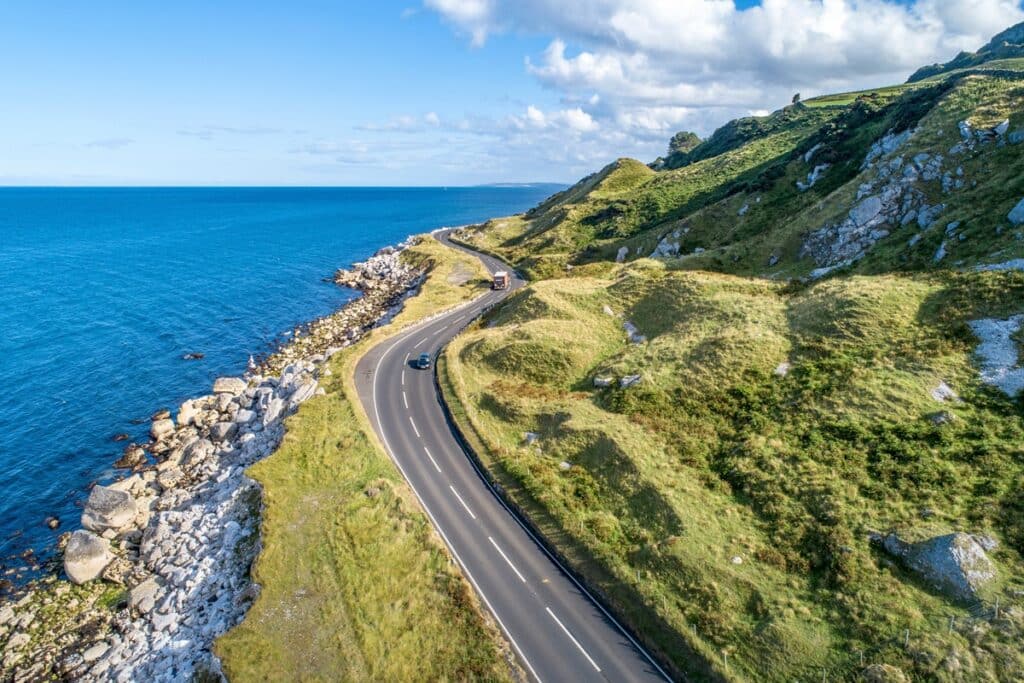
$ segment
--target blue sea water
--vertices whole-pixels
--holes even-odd
[[[111,465],[124,447],[111,438],[122,431],[139,441],[145,438],[150,413],[208,391],[214,377],[243,373],[249,356],[265,353],[293,326],[335,310],[355,295],[324,280],[337,270],[411,234],[527,210],[553,191],[551,186],[532,187],[424,188],[0,188],[0,466],[0,559],[32,547],[41,552],[64,530],[76,528],[88,485],[114,476]],[[62,519],[61,528],[52,532],[43,521],[52,514]],[[205,353],[201,361],[184,361],[183,353]]]

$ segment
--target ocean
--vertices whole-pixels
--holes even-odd
[[[0,579],[14,580],[19,567],[30,563],[12,558],[32,548],[43,558],[61,532],[78,528],[81,505],[92,482],[111,480],[117,473],[111,466],[126,445],[112,440],[120,432],[145,441],[150,415],[159,408],[174,408],[186,397],[208,393],[214,377],[244,373],[249,356],[267,353],[299,324],[333,311],[356,295],[328,281],[333,272],[413,234],[519,212],[535,205],[558,188],[542,185],[523,187],[429,188],[0,188],[0,386],[5,387],[0,412]],[[44,521],[52,515],[62,520],[58,530],[50,530]],[[191,353],[203,354],[201,361],[182,358]]]

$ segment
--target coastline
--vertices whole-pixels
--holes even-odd
[[[70,582],[52,574],[28,584],[12,602],[0,604],[0,635],[8,638],[0,662],[5,679],[28,680],[54,676],[79,680],[174,680],[207,674],[220,677],[220,665],[212,652],[213,640],[240,621],[260,590],[249,578],[250,567],[259,550],[261,490],[244,469],[276,451],[284,434],[283,420],[311,397],[323,393],[318,380],[331,372],[325,364],[329,358],[387,320],[421,284],[426,267],[404,264],[400,255],[418,239],[413,236],[395,247],[384,247],[367,260],[336,272],[334,282],[363,293],[334,312],[298,327],[295,335],[240,377],[217,379],[211,394],[184,401],[173,418],[167,410],[154,414],[148,444],[129,444],[119,465],[132,467],[127,477],[106,486],[94,486],[82,516],[83,529],[62,534],[59,546]]]

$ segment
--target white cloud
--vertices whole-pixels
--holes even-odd
[[[962,49],[977,49],[999,31],[1024,19],[1019,0],[917,0],[908,4],[889,0],[763,0],[759,6],[739,11],[732,0],[576,0],[570,10],[562,0],[425,0],[425,4],[481,47],[491,34],[513,32],[550,38],[543,54],[527,56],[527,71],[559,95],[569,108],[548,114],[534,107],[509,119],[522,130],[567,130],[592,149],[605,149],[613,131],[622,136],[620,153],[660,154],[670,132],[687,127],[704,134],[732,117],[785,105],[794,92],[811,95],[899,82],[919,66],[949,59]]]

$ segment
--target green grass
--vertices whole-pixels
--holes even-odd
[[[1024,504],[1016,485],[1024,475],[1024,423],[1019,405],[980,385],[971,362],[974,341],[965,331],[965,319],[1022,310],[1022,274],[856,277],[827,281],[806,289],[724,275],[673,271],[645,260],[614,271],[611,277],[538,282],[493,313],[486,324],[454,341],[445,355],[446,392],[493,473],[509,494],[653,647],[690,676],[777,681],[852,678],[859,669],[859,656],[900,667],[916,680],[956,680],[942,662],[953,653],[967,665],[967,677],[1010,680],[1024,673],[1024,655],[1011,634],[1023,626],[1020,613],[1010,630],[973,625],[974,635],[944,628],[951,614],[966,620],[971,611],[936,594],[869,546],[866,532],[874,528],[921,536],[959,530],[992,532],[1004,545],[994,554],[1002,577],[1003,605],[1020,586],[1024,535],[1018,514]],[[618,377],[638,371],[644,378],[636,388],[594,390],[593,376]],[[929,393],[942,379],[958,389],[965,402],[939,405]],[[650,340],[642,345],[627,344],[621,320],[632,320]],[[926,417],[944,408],[958,417],[952,424],[937,428]],[[526,430],[541,435],[536,447],[523,445]],[[792,366],[785,379],[772,373],[783,360]],[[908,651],[899,640],[905,628],[914,634]],[[922,519],[924,507],[937,513]]]
[[[874,176],[859,169],[870,146],[890,130],[916,129],[917,133],[900,152],[908,159],[921,152],[943,155],[946,170],[962,169],[964,188],[945,195],[937,181],[917,184],[931,203],[947,206],[934,229],[922,233],[913,246],[907,244],[918,231],[915,225],[889,227],[891,235],[877,244],[852,270],[862,273],[934,270],[1007,260],[1024,256],[1024,243],[1003,219],[1024,193],[1024,157],[1019,146],[987,145],[970,154],[951,156],[949,150],[960,141],[957,122],[968,119],[979,130],[1009,118],[1012,131],[1024,126],[1024,83],[1013,79],[957,73],[919,83],[816,98],[766,117],[734,121],[693,151],[684,167],[655,173],[636,163],[617,162],[521,216],[493,220],[462,232],[463,240],[513,262],[533,278],[579,276],[581,267],[612,260],[625,247],[628,261],[651,254],[663,236],[679,233],[680,255],[672,267],[782,278],[804,277],[817,265],[800,253],[807,233],[843,219],[855,202],[860,185]],[[800,192],[796,186],[820,162],[831,166],[811,191]],[[952,221],[962,222],[955,239],[946,239],[943,228]],[[945,240],[948,257],[938,264],[932,258]],[[815,157],[805,163],[803,155],[817,146]],[[703,148],[711,156],[693,155]],[[603,191],[605,185],[623,189]]]
[[[333,374],[324,380],[327,395],[309,400],[286,422],[287,434],[279,450],[249,470],[263,487],[262,550],[254,568],[254,578],[263,589],[242,623],[217,641],[217,649],[230,680],[375,680],[510,680],[520,675],[496,627],[484,616],[474,594],[456,569],[400,475],[378,445],[356,401],[352,377],[355,362],[367,345],[409,322],[478,294],[486,277],[478,261],[427,239],[406,256],[419,264],[429,260],[434,268],[420,295],[409,300],[395,322],[334,357],[330,364]]]

